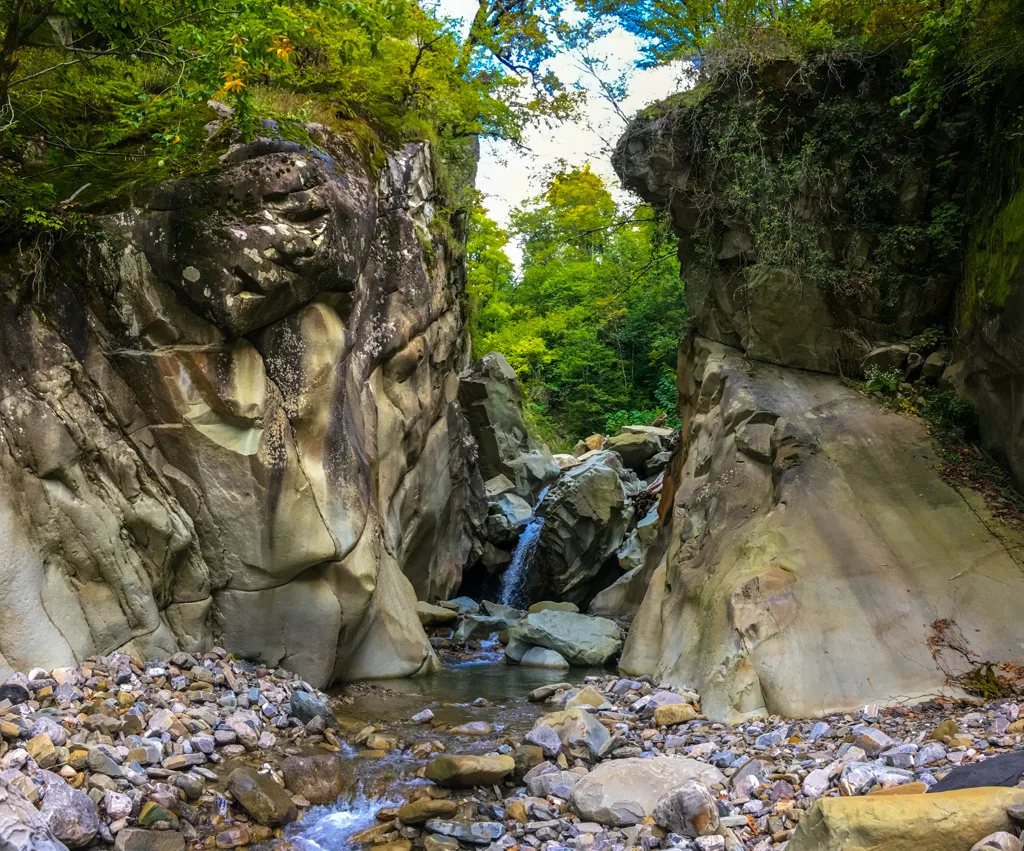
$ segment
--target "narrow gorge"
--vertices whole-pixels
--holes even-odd
[[[914,124],[896,109],[907,83],[899,49],[800,56],[699,64],[685,87],[631,116],[610,160],[623,188],[642,200],[627,219],[591,228],[591,217],[618,208],[589,166],[555,176],[541,200],[512,212],[523,268],[480,248],[479,143],[492,114],[455,133],[450,116],[393,132],[398,96],[374,120],[252,117],[247,84],[266,99],[272,71],[238,58],[215,85],[233,101],[185,99],[201,119],[197,157],[158,178],[52,166],[76,191],[48,214],[26,203],[0,258],[0,851],[217,849],[427,851],[670,851],[892,851],[933,846],[951,851],[1020,851],[1024,816],[1024,652],[1015,614],[1024,608],[1023,151],[1018,110],[961,105]],[[627,335],[594,332],[638,394],[616,397],[592,375],[606,369],[577,302],[542,328],[545,299],[576,300],[630,250],[587,242],[595,231],[635,234],[646,228],[627,290],[668,258],[683,334],[667,334],[675,384],[665,399],[663,302],[640,308],[600,289],[594,305],[642,329],[649,362],[626,376]],[[17,175],[44,173],[67,152],[42,132],[22,145]],[[321,61],[279,34],[262,49],[286,63]],[[435,42],[400,29],[390,42],[416,47],[407,85]],[[498,351],[480,350],[517,324],[540,331]],[[456,39],[439,64],[470,75]],[[559,372],[555,353],[576,347],[584,364]],[[625,399],[656,399],[658,410],[612,410]],[[1,79],[32,80],[0,62]],[[539,284],[530,263],[558,270]]]

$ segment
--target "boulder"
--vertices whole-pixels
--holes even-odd
[[[578,707],[549,714],[540,718],[535,724],[534,729],[551,728],[558,736],[562,744],[567,747],[583,744],[593,757],[597,757],[612,737],[607,729],[594,715],[582,708]]]
[[[514,370],[502,354],[492,352],[477,361],[459,377],[458,398],[468,422],[479,451],[478,466],[485,480],[506,473],[503,465],[529,449],[527,429],[522,415],[522,393]]]
[[[446,799],[436,799],[424,798],[404,805],[397,810],[397,817],[402,823],[408,825],[417,825],[422,824],[431,819],[449,819],[455,816],[458,810],[457,804],[453,801]]]
[[[533,515],[532,505],[515,493],[505,493],[488,502],[488,512],[486,520],[486,527],[489,540],[502,545],[510,543],[514,538],[519,527],[530,520]]]
[[[57,838],[70,848],[81,848],[90,844],[100,831],[101,825],[97,806],[87,794],[71,787],[61,776],[48,771],[42,771],[36,776],[43,781],[43,797],[40,815]]]
[[[508,629],[520,622],[520,617],[506,617],[482,615],[466,615],[461,622],[453,635],[452,640],[456,642],[465,642],[475,638],[485,638],[492,633]]]
[[[925,359],[922,367],[921,376],[927,380],[936,381],[940,378],[945,370],[949,360],[948,353],[941,351],[936,351],[931,354]]]
[[[317,754],[308,756],[291,756],[284,760],[281,767],[287,789],[294,794],[300,795],[315,805],[324,805],[332,803],[340,797],[344,789],[344,775],[341,761],[335,754]]]
[[[505,463],[504,468],[509,477],[514,481],[517,493],[531,504],[535,504],[545,487],[557,479],[561,472],[560,465],[549,453],[539,450],[530,450]]]
[[[480,613],[481,609],[480,604],[476,601],[469,597],[461,596],[447,601],[445,607],[452,607],[457,611],[459,615],[475,615]]]
[[[654,713],[655,724],[659,726],[671,726],[693,720],[697,717],[697,712],[689,703],[678,703],[676,704],[670,704],[658,707]]]
[[[1004,788],[976,788],[935,794],[898,796],[863,796],[819,799],[801,820],[787,847],[787,851],[872,851],[883,848],[887,851],[920,851],[923,847],[940,851],[964,851],[995,832],[1013,830],[1007,807],[1024,802],[1024,790]]]
[[[971,851],[1021,851],[1024,847],[1020,838],[1014,834],[1004,831],[999,831],[994,833],[972,846]]]
[[[499,822],[467,821],[453,821],[434,819],[427,822],[425,826],[428,831],[450,837],[469,844],[488,845],[503,836],[505,832],[505,826]]]
[[[661,426],[645,425],[626,425],[621,428],[621,432],[627,434],[643,434],[655,436],[662,440],[671,437],[673,433],[673,429]]]
[[[583,820],[616,827],[638,824],[653,814],[660,801],[669,793],[679,789],[686,781],[696,781],[706,786],[725,783],[725,777],[716,767],[696,760],[679,757],[656,757],[652,758],[631,758],[602,762],[575,786],[570,804],[574,812]]]
[[[597,666],[604,665],[619,652],[622,646],[621,632],[613,621],[585,615],[548,609],[540,612],[530,614],[512,630],[512,638],[526,644],[555,650],[572,665],[587,666]]]
[[[576,613],[580,611],[576,604],[569,602],[564,602],[542,601],[533,604],[528,608],[528,613],[535,613],[548,610],[562,611]]]
[[[291,705],[292,715],[305,725],[317,717],[322,717],[328,726],[337,726],[336,716],[324,700],[306,691],[294,691],[291,697]]]
[[[896,371],[902,373],[910,352],[909,346],[904,344],[881,346],[871,350],[862,361],[862,368],[865,374],[873,368],[881,372]]]
[[[716,797],[701,783],[689,780],[667,794],[658,801],[653,813],[654,822],[666,830],[687,837],[705,836],[716,833],[720,823]]]
[[[227,787],[236,802],[252,818],[260,824],[276,827],[282,826],[296,820],[298,815],[296,807],[283,787],[270,777],[260,773],[247,765],[235,769],[228,778]]]
[[[66,851],[66,847],[53,833],[45,820],[28,799],[6,780],[0,777],[0,847],[7,851]]]
[[[941,662],[955,665],[957,660],[931,656],[927,642],[937,618],[953,618],[980,658],[1014,661],[1021,652],[1001,624],[1015,622],[1024,604],[1016,544],[994,534],[977,493],[951,487],[936,473],[941,461],[923,422],[891,412],[834,377],[761,363],[754,367],[735,349],[694,337],[681,350],[680,386],[688,449],[671,496],[662,495],[665,550],[653,566],[643,602],[631,625],[619,664],[624,676],[652,675],[659,682],[685,683],[700,692],[703,712],[713,721],[736,723],[746,718],[773,714],[801,718],[859,709],[865,704],[951,693]],[[772,426],[766,463],[742,452],[733,437],[746,424]],[[986,564],[984,577],[974,571],[979,558]]]
[[[532,647],[523,654],[519,661],[520,666],[530,668],[552,669],[556,670],[570,667],[569,663],[556,651],[541,647]]]
[[[434,626],[454,623],[458,618],[457,612],[447,608],[430,604],[423,601],[417,601],[416,606],[416,613],[421,623],[425,626]]]
[[[662,448],[660,439],[656,435],[645,433],[624,433],[608,439],[605,444],[605,448],[618,454],[625,466],[643,475],[646,462],[655,455],[660,452]]]
[[[185,851],[186,844],[183,834],[174,830],[153,830],[136,827],[124,827],[118,833],[114,847],[115,851]]]
[[[501,782],[515,770],[516,764],[514,758],[507,756],[497,756],[455,755],[446,754],[435,758],[426,767],[426,778],[442,786],[461,788],[493,785]]]
[[[644,566],[647,552],[656,539],[659,520],[657,507],[653,507],[644,517],[640,519],[624,540],[623,544],[616,554],[619,566],[623,570],[627,572]]]

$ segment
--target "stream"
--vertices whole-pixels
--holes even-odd
[[[539,686],[560,681],[581,682],[587,675],[603,672],[581,668],[565,671],[507,666],[485,641],[482,653],[472,660],[449,664],[441,672],[413,679],[388,681],[383,688],[347,689],[337,692],[355,700],[340,711],[375,726],[380,734],[397,737],[405,745],[381,757],[363,757],[354,747],[343,752],[352,785],[336,804],[309,809],[303,820],[287,827],[284,841],[273,846],[282,851],[341,851],[353,846],[347,840],[354,834],[376,823],[375,815],[380,808],[403,804],[412,788],[430,782],[416,777],[416,772],[430,760],[414,758],[407,749],[420,741],[439,741],[446,747],[446,753],[482,754],[495,751],[510,731],[525,733],[548,708],[528,702],[525,695]],[[441,724],[450,727],[473,721],[489,722],[496,729],[487,736],[454,735],[439,731],[432,725]],[[417,724],[408,719],[424,709],[430,709],[435,716],[429,724]],[[481,697],[487,705],[473,705]]]

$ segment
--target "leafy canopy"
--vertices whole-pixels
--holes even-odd
[[[472,337],[476,356],[499,350],[509,359],[524,385],[534,426],[552,445],[564,447],[594,431],[615,430],[622,422],[654,419],[658,414],[676,412],[674,369],[676,348],[685,325],[685,307],[673,240],[650,208],[642,205],[634,209],[617,204],[600,177],[587,166],[554,174],[544,193],[513,213],[511,232],[520,239],[525,253],[521,273],[516,276],[504,250],[510,238],[477,205],[472,220],[468,250]]]

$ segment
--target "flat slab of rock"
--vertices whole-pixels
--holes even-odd
[[[787,851],[872,851],[883,848],[887,851],[956,851],[969,848],[992,833],[1014,829],[1006,810],[1010,806],[1024,802],[1024,789],[989,787],[923,795],[897,796],[863,796],[820,799],[803,817],[787,847]]]
[[[431,820],[426,823],[426,829],[432,832],[451,837],[463,842],[482,845],[488,845],[505,834],[505,826],[498,822],[483,822]]]
[[[714,766],[696,760],[679,757],[635,758],[609,761],[600,764],[574,787],[570,806],[581,819],[609,826],[626,826],[640,823],[645,818],[652,815],[659,801],[667,794],[679,788],[687,781],[694,780],[708,786],[725,783],[725,776]]]
[[[458,612],[449,608],[438,606],[422,601],[417,601],[416,606],[416,612],[421,624],[425,626],[431,626],[452,623],[458,619]]]
[[[611,620],[574,613],[548,609],[529,614],[525,620],[513,630],[514,638],[527,644],[554,650],[563,656],[571,665],[588,666],[602,666],[622,649],[621,633],[617,625]]]

